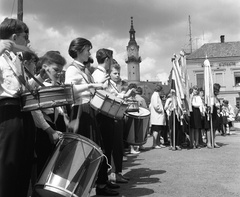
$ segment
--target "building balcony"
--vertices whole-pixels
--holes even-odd
[[[131,57],[126,58],[125,62],[128,63],[133,62],[140,63],[141,61],[141,57],[129,56]]]

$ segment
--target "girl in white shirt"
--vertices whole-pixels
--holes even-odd
[[[200,148],[199,145],[199,133],[202,128],[202,123],[201,118],[203,111],[203,105],[201,97],[199,95],[198,87],[196,86],[194,86],[192,95],[190,97],[191,104],[192,110],[190,118],[190,125],[191,129],[190,134],[190,141],[191,145],[189,145],[193,148]]]

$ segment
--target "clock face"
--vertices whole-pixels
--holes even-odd
[[[129,54],[129,55],[133,56],[131,55],[136,55],[136,47],[132,45],[133,46],[130,46],[128,50]]]

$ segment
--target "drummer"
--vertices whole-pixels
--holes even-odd
[[[70,121],[68,128],[69,132],[77,133],[86,137],[92,140],[104,149],[102,141],[102,137],[99,131],[97,123],[94,109],[90,107],[90,101],[92,98],[96,89],[102,89],[105,85],[102,83],[94,83],[94,80],[85,67],[84,63],[88,61],[91,55],[90,51],[92,48],[92,44],[88,39],[78,37],[71,41],[68,52],[71,57],[73,58],[73,62],[69,66],[66,71],[65,78],[65,84],[73,84],[73,88],[75,97],[75,103],[72,107]],[[103,195],[103,194],[115,196],[119,193],[109,188],[113,185],[107,185],[108,176],[107,171],[108,167],[105,159],[98,172],[97,187],[102,187],[101,190],[97,190],[97,193]],[[105,82],[104,80],[101,82]]]
[[[58,107],[54,108],[50,108],[39,110],[32,111],[33,117],[37,128],[36,139],[36,144],[35,148],[37,156],[37,175],[39,176],[45,164],[52,152],[55,144],[58,140],[61,132],[65,132],[65,128],[59,128],[56,122],[60,114],[63,116],[67,116],[64,112],[62,107]],[[45,80],[43,84],[44,86],[48,86],[59,85],[60,75],[64,66],[66,62],[65,58],[57,51],[50,51],[45,54],[42,58],[42,67],[46,72],[48,76]]]
[[[73,84],[73,89],[75,97],[75,103],[72,107],[69,127],[69,131],[75,133],[80,134],[94,141],[99,145],[101,145],[99,132],[97,130],[95,117],[94,112],[90,106],[89,102],[93,96],[95,89],[102,89],[104,84],[98,83],[94,83],[92,76],[85,72],[85,67],[84,62],[87,62],[91,55],[90,51],[92,48],[92,43],[88,40],[84,38],[79,37],[72,40],[69,46],[69,50],[68,51],[69,55],[73,58],[73,61],[68,67],[65,74],[65,84]]]
[[[32,78],[31,74],[32,75],[35,75],[36,66],[36,62],[37,63],[39,59],[37,55],[33,52],[27,51],[25,51],[20,54],[22,56],[20,57],[25,68],[26,69],[29,71],[26,73],[28,78]]]
[[[137,101],[138,106],[139,104],[141,102],[136,100],[136,95],[137,85],[135,83],[131,83],[130,85],[129,83],[128,90],[132,89],[134,90],[131,94],[128,100],[131,101]],[[132,154],[138,154],[140,153],[139,148],[139,146],[137,146],[129,145],[130,150],[129,153]]]
[[[110,181],[111,180],[117,183],[127,183],[129,179],[128,177],[122,175],[123,151],[124,153],[123,140],[123,123],[124,125],[123,119],[118,119],[120,120],[115,119],[113,125],[113,132],[112,130],[113,136],[113,143],[112,156],[115,168],[115,175],[113,172],[110,177]],[[122,81],[120,77],[120,66],[117,62],[117,61],[113,59],[113,62],[110,68],[110,79],[106,82],[108,86],[106,90],[115,96],[123,99],[129,97],[130,97],[131,93],[134,89],[130,89],[126,94],[125,91],[122,91]]]
[[[25,88],[18,80],[10,66],[3,57],[8,50],[11,57],[15,60],[13,64],[15,71],[19,74],[23,74],[20,70],[20,61],[16,54],[20,49],[29,51],[27,44],[30,42],[28,38],[29,34],[29,30],[26,24],[19,20],[6,17],[0,25],[0,73],[1,71],[0,80],[0,154],[0,196],[3,197],[27,196],[30,178],[34,147],[35,127],[31,113],[27,112],[21,112],[20,103],[19,101],[20,95]],[[34,81],[30,80],[30,85],[32,88],[37,85]],[[43,81],[39,76],[38,80]]]
[[[97,186],[96,189],[96,194],[98,195],[111,196],[116,196],[120,194],[117,191],[111,190],[115,188],[119,188],[119,186],[115,184],[112,188],[112,183],[108,181],[108,167],[107,163],[111,163],[111,156],[113,148],[113,135],[114,123],[114,119],[100,113],[98,113],[96,117],[97,119],[103,142],[103,146],[104,152],[107,158],[107,162],[104,158],[102,165],[102,166],[99,171],[99,175],[96,181]],[[113,51],[103,48],[104,49],[99,49],[96,54],[96,58],[98,63],[98,67],[96,69],[93,73],[93,77],[95,82],[105,84],[106,80],[110,79],[109,74],[110,67],[112,63],[112,57]]]

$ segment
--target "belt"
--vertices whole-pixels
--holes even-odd
[[[20,105],[20,99],[18,98],[2,98],[4,99],[0,99],[0,106],[13,105]]]

